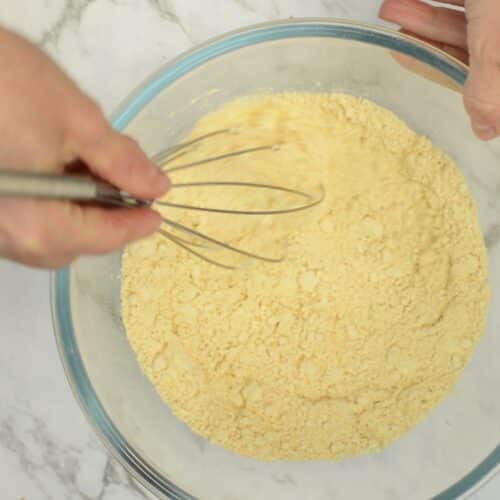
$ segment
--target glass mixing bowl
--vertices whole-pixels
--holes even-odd
[[[451,155],[460,167],[478,204],[480,220],[488,247],[492,296],[486,332],[453,393],[419,425],[381,453],[349,459],[342,462],[262,463],[238,456],[205,442],[174,417],[140,370],[126,337],[120,316],[120,253],[100,257],[84,258],[52,276],[53,315],[57,341],[69,381],[87,417],[113,455],[140,482],[160,497],[180,499],[196,497],[209,500],[280,499],[400,499],[457,498],[477,487],[499,470],[500,400],[500,242],[500,168],[498,144],[483,144],[472,136],[459,91],[465,80],[467,68],[438,50],[397,33],[369,26],[318,19],[279,22],[252,27],[221,37],[187,53],[160,70],[122,105],[114,120],[114,126],[136,138],[150,155],[179,140],[202,114],[235,97],[263,91],[340,91],[367,97],[395,112],[417,131],[426,135]]]

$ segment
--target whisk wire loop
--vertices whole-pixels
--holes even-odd
[[[235,181],[199,181],[197,182],[179,182],[171,184],[171,189],[182,189],[194,187],[209,187],[246,188],[272,191],[296,196],[306,201],[294,206],[283,208],[251,209],[236,209],[217,207],[203,206],[159,200],[154,201],[153,205],[172,208],[222,214],[246,215],[250,216],[261,215],[282,215],[306,210],[312,208],[322,202],[325,196],[324,187],[320,186],[318,197],[304,191],[272,184]],[[284,255],[277,258],[265,256],[236,247],[168,218],[162,217],[163,224],[173,229],[194,238],[194,241],[175,234],[170,230],[160,229],[159,233],[174,244],[205,261],[226,269],[234,269],[238,267],[209,257],[199,250],[203,249],[216,248],[234,253],[240,256],[266,262],[278,263],[283,261]],[[165,171],[170,174],[216,162],[261,151],[279,149],[279,145],[269,145],[252,147],[230,152],[175,166],[169,167],[174,161],[188,154],[203,142],[213,137],[225,134],[238,133],[238,129],[232,128],[225,128],[208,133],[168,148],[153,157],[153,161]]]

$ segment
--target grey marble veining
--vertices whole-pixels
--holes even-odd
[[[48,294],[49,282],[47,273],[26,269],[0,260],[0,335],[3,343],[0,352],[0,479],[2,499],[50,500],[69,499],[130,500],[150,498],[109,455],[87,423],[72,395],[58,358],[52,332]],[[289,17],[342,17],[375,23],[379,0],[35,0],[3,0],[0,4],[0,23],[20,31],[53,56],[108,113],[137,85],[159,66],[186,49],[211,37],[248,24]],[[480,500],[500,499],[500,479],[496,478],[473,498]],[[500,240],[500,224],[493,224],[486,235],[488,246],[496,245]],[[293,486],[293,477],[276,474],[276,482]],[[494,186],[492,196],[499,196],[500,186]]]

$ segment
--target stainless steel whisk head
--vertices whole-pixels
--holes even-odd
[[[242,210],[219,207],[206,207],[159,200],[147,201],[138,199],[110,185],[85,175],[31,173],[0,170],[0,196],[29,197],[73,200],[78,201],[91,201],[120,207],[157,206],[213,213],[250,216],[258,216],[286,214],[307,210],[319,204],[324,199],[324,188],[320,186],[318,195],[314,196],[304,191],[272,184],[236,181],[218,181],[172,182],[171,189],[176,190],[197,187],[208,187],[246,188],[294,195],[304,202],[289,208]],[[219,249],[228,251],[239,256],[266,262],[281,262],[284,257],[272,257],[258,254],[232,245],[189,227],[170,218],[162,216],[164,226],[157,232],[181,248],[205,261],[226,269],[233,269],[237,267],[203,254],[202,250]],[[168,167],[175,161],[188,153],[203,142],[217,135],[235,133],[236,129],[227,128],[209,133],[168,148],[153,157],[151,160],[170,175],[183,170],[194,168],[229,158],[250,154],[258,151],[279,149],[278,145],[268,145],[238,150],[192,162]]]
[[[258,209],[250,210],[221,208],[223,207],[205,207],[187,204],[182,204],[165,201],[156,201],[152,204],[169,207],[205,212],[248,216],[289,214],[309,209],[320,203],[324,197],[324,188],[320,186],[319,195],[315,196],[303,191],[273,184],[235,181],[199,181],[179,183],[174,182],[171,186],[172,189],[180,189],[192,187],[240,187],[261,190],[265,190],[295,195],[305,201],[301,204],[290,207],[274,209]],[[241,256],[267,262],[282,262],[285,257],[270,257],[262,255],[234,246],[188,227],[169,218],[162,217],[164,224],[191,237],[195,237],[196,241],[182,238],[168,230],[160,229],[160,234],[190,253],[206,261],[223,268],[232,269],[237,267],[211,258],[201,253],[196,247],[204,247],[199,241],[205,242],[208,246],[228,250]],[[203,166],[207,164],[264,150],[279,150],[279,145],[270,145],[260,146],[238,150],[171,167],[169,165],[189,152],[193,148],[206,140],[218,135],[237,133],[237,129],[226,128],[208,133],[186,142],[171,147],[153,157],[153,162],[162,167],[164,171],[171,175],[176,172]]]

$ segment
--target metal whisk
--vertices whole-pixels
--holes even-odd
[[[300,190],[271,184],[235,181],[173,182],[170,189],[183,189],[193,187],[241,187],[259,190],[265,190],[294,195],[303,200],[303,203],[295,206],[272,209],[241,210],[218,207],[208,207],[155,200],[141,200],[107,183],[99,181],[88,175],[32,173],[0,170],[0,197],[23,197],[68,200],[84,202],[95,202],[119,207],[160,206],[205,212],[251,216],[287,214],[309,209],[320,203],[324,197],[323,187],[319,186],[319,194],[315,196]],[[164,227],[159,229],[158,233],[183,249],[203,260],[223,268],[232,269],[236,267],[209,257],[200,252],[202,248],[221,249],[229,251],[240,256],[267,262],[281,262],[284,256],[274,257],[257,254],[235,246],[210,236],[166,217],[162,217]],[[260,146],[226,153],[197,161],[169,167],[172,162],[185,155],[204,141],[218,135],[234,133],[234,129],[227,128],[209,133],[192,140],[170,147],[154,156],[151,160],[169,174],[183,170],[198,167],[232,157],[250,154],[257,151],[279,149],[277,145]],[[174,231],[182,233],[185,237],[178,236]]]

